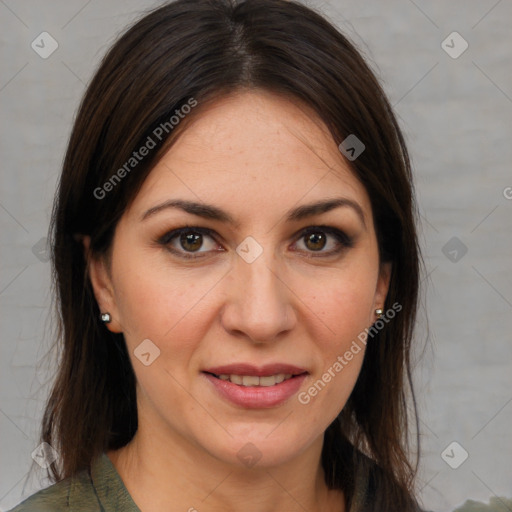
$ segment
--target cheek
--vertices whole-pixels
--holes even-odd
[[[317,316],[322,322],[309,321],[309,325],[317,324],[318,328],[309,334],[317,346],[317,355],[316,374],[310,383],[313,387],[306,390],[307,395],[301,403],[311,403],[314,408],[319,407],[332,417],[336,416],[345,404],[356,382],[363,362],[366,345],[365,329],[369,328],[373,320],[371,316],[376,282],[376,274],[369,262],[364,263],[361,258],[361,265],[352,265],[310,280],[307,284],[312,293],[308,293],[306,305],[311,319]]]
[[[308,304],[313,312],[321,318],[321,327],[310,335],[315,341],[316,349],[315,372],[298,397],[298,401],[307,413],[308,421],[312,429],[318,428],[318,421],[325,430],[344,407],[358,378],[364,358],[366,346],[361,335],[369,325],[368,312],[372,305],[373,295],[370,284],[367,279],[356,280],[339,278],[339,280],[329,280],[329,289],[323,293],[314,293]]]
[[[368,326],[368,313],[371,307],[373,297],[368,291],[362,288],[356,288],[352,289],[345,289],[339,292],[334,292],[324,298],[320,307],[325,313],[325,322],[335,334],[333,335],[338,339],[345,340],[349,337],[355,335]]]
[[[362,331],[369,326],[372,320],[371,314],[375,291],[375,281],[369,271],[358,273],[352,272],[348,270],[344,272],[332,273],[328,279],[319,280],[314,289],[314,293],[310,295],[309,306],[321,319],[325,327],[324,331],[326,335],[321,337],[326,345],[325,348],[328,352],[341,349]]]
[[[361,340],[360,335],[368,326],[368,309],[371,305],[371,296],[361,288],[346,289],[341,293],[333,293],[329,296],[326,296],[321,308],[325,313],[322,317],[329,329],[324,330],[325,335],[316,339],[322,359],[320,364],[322,376],[321,380],[326,383],[331,392],[337,394],[336,402],[344,403],[353,385],[357,379],[362,363],[366,346]]]
[[[208,293],[218,279],[206,274],[200,278],[195,275],[177,272],[157,265],[139,266],[132,262],[119,271],[118,276],[116,287],[116,297],[124,335],[138,384],[145,397],[145,401],[153,403],[158,410],[178,410],[186,404],[190,414],[194,410],[194,404],[189,404],[191,398],[184,390],[182,386],[188,387],[190,362],[200,342],[206,335],[208,324],[207,318],[209,306]],[[159,350],[157,358],[147,366],[136,356],[142,352],[137,348],[148,338]],[[152,359],[154,348],[149,344]]]
[[[177,271],[162,263],[146,264],[134,258],[121,260],[115,284],[117,305],[126,341],[132,349],[144,339],[149,338],[163,350],[170,350],[175,358],[192,350],[195,342],[203,336],[202,326],[207,324],[206,320],[208,313],[209,294],[215,293],[213,288],[223,273],[205,270],[201,272],[183,270]]]

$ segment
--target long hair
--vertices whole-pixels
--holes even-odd
[[[392,274],[385,309],[396,303],[402,307],[400,313],[368,341],[363,365],[354,389],[344,409],[325,433],[322,461],[328,486],[343,489],[350,504],[356,470],[364,468],[379,510],[412,510],[415,467],[409,462],[407,398],[413,394],[412,418],[417,421],[410,371],[410,355],[417,305],[420,257],[415,226],[416,213],[409,157],[404,139],[390,105],[373,72],[353,44],[318,13],[298,2],[281,0],[179,0],[151,10],[122,34],[104,57],[81,102],[67,148],[54,205],[50,232],[54,289],[59,324],[57,338],[60,360],[57,375],[43,417],[42,440],[56,448],[62,458],[49,469],[50,478],[57,482],[87,467],[100,452],[125,446],[137,431],[135,378],[122,334],[113,334],[101,325],[79,234],[91,236],[90,251],[95,255],[108,254],[116,225],[156,162],[171,146],[192,117],[201,113],[201,105],[240,89],[261,89],[282,95],[314,109],[338,145],[353,133],[367,146],[363,153],[348,164],[370,197],[381,260],[392,262]],[[117,182],[111,180],[152,133],[193,98],[198,107],[173,130],[162,131],[155,148]]]

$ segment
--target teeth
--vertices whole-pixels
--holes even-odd
[[[242,379],[242,385],[245,386],[258,386],[260,383],[260,378],[257,376],[243,376]]]
[[[278,383],[277,377],[278,376],[266,376],[264,377],[259,377],[259,382],[257,383],[261,386],[271,386],[281,382],[280,380]]]
[[[243,383],[243,377],[238,375],[231,375],[233,376],[228,376],[229,380],[233,383],[240,385],[244,384]]]
[[[272,386],[280,383],[291,378],[293,376],[290,374],[280,374],[268,376],[261,377],[255,376],[251,376],[243,375],[245,376],[235,375],[227,375],[223,374],[218,376],[218,378],[225,381],[229,381],[233,383],[247,387],[261,386],[264,387]]]
[[[275,380],[276,384],[283,382],[283,381],[288,379],[291,378],[291,374],[279,374],[275,376]]]

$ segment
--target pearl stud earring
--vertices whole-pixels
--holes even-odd
[[[100,317],[103,322],[106,323],[110,323],[112,319],[111,314],[107,312],[108,313],[101,313]]]

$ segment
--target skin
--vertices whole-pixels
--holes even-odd
[[[324,431],[343,408],[359,375],[364,348],[305,406],[295,396],[277,407],[250,410],[227,402],[202,375],[203,368],[243,361],[259,365],[277,362],[293,364],[310,372],[299,391],[307,391],[349,348],[356,336],[376,320],[375,309],[383,306],[389,285],[390,266],[380,264],[370,200],[363,185],[357,180],[325,126],[309,108],[264,91],[244,91],[222,98],[203,108],[151,172],[134,201],[124,213],[116,229],[109,261],[90,256],[90,277],[101,312],[109,311],[113,320],[106,328],[124,334],[137,380],[139,428],[132,442],[120,450],[107,452],[135,502],[143,512],[167,510],[209,512],[243,510],[247,512],[346,510],[343,492],[327,490],[320,461]],[[186,225],[213,229],[214,238],[204,234],[198,260],[185,260],[156,241],[166,233]],[[237,225],[199,217],[175,208],[164,209],[140,221],[145,211],[170,199],[181,199],[212,204],[232,215]],[[344,206],[297,221],[286,221],[285,212],[298,206],[336,197],[348,198],[360,206],[365,224],[353,207]],[[354,238],[353,247],[344,247],[330,233],[319,230],[326,243],[311,243],[300,233],[304,228],[321,225],[333,226]],[[250,235],[264,250],[256,260],[249,264],[235,252],[238,245]],[[144,339],[149,339],[160,349],[160,355],[147,367],[133,353]],[[247,467],[236,455],[250,441],[262,456],[254,467]],[[181,246],[179,236],[168,244],[181,254],[191,254],[190,245]]]

